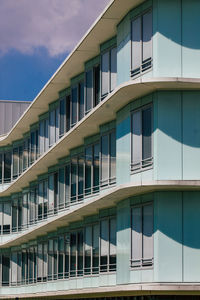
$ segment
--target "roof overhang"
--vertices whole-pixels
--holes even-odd
[[[102,43],[116,35],[116,26],[125,15],[133,8],[144,2],[144,0],[112,0],[83,37],[78,44],[42,89],[12,129],[7,135],[0,138],[0,146],[7,145],[18,139],[22,138],[24,133],[28,130],[30,125],[38,121],[38,115],[39,115],[48,111],[48,105],[53,101],[57,100],[59,96],[59,91],[69,86],[70,86],[70,79],[84,71],[84,63],[88,60],[98,55],[100,51],[99,46]]]

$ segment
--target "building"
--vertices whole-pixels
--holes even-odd
[[[200,39],[197,30],[200,26],[200,2],[196,0],[112,0],[103,13],[23,114],[10,132],[3,136],[0,141],[0,281],[0,298],[91,299],[147,300],[178,299],[199,299],[200,291],[200,74]]]

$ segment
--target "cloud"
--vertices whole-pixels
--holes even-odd
[[[31,54],[40,47],[45,47],[51,56],[55,56],[72,50],[72,49],[95,20],[109,1],[110,0],[0,0],[0,55],[4,54],[13,49],[25,54]]]

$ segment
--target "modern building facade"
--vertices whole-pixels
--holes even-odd
[[[200,26],[200,2],[196,0],[112,0],[88,32],[8,133],[0,138],[0,298],[89,299],[145,299],[199,299],[200,295],[200,90],[200,39],[196,29]]]

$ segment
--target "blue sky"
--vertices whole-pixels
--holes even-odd
[[[45,84],[95,20],[104,8],[110,0],[18,0],[1,0],[0,21],[0,100],[33,100]]]

